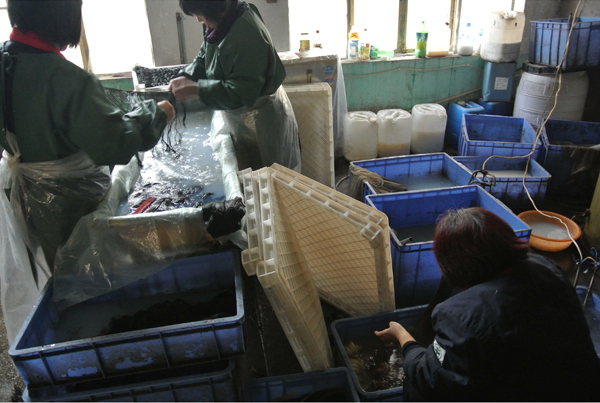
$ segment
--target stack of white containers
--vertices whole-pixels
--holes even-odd
[[[370,111],[364,111],[350,112],[347,116],[344,143],[344,156],[349,161],[354,161],[372,159],[379,157],[388,157],[412,154],[436,153],[443,150],[447,116],[445,108],[438,104],[418,104],[413,107],[412,114],[402,109],[389,109],[381,110],[376,114]]]

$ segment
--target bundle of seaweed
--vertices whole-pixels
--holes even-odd
[[[400,348],[391,346],[387,343],[384,343],[380,338],[374,336],[348,341],[345,345],[345,349],[351,363],[353,369],[364,391],[371,392],[399,387],[403,385],[403,378],[404,374],[403,365],[404,359]]]
[[[153,100],[157,102],[164,101],[168,101],[174,106],[176,113],[175,119],[168,124],[161,137],[161,143],[166,151],[172,153],[178,159],[181,155],[176,148],[181,144],[182,134],[180,131],[180,127],[185,125],[186,114],[185,105],[177,100],[172,93],[168,91],[165,87],[153,89],[147,89],[139,91],[128,91],[112,88],[103,88],[108,98],[114,105],[125,113],[132,111],[141,102],[148,100]]]
[[[145,212],[154,212],[167,211],[180,208],[190,207],[197,208],[202,207],[205,203],[205,199],[213,195],[211,192],[201,192],[204,186],[200,185],[191,187],[179,188],[170,181],[154,182],[142,183],[138,181],[134,187],[133,191],[129,197],[129,201],[132,213],[137,209],[150,197],[157,198]]]
[[[177,77],[184,66],[178,66],[154,68],[149,68],[136,65],[133,70],[137,77],[138,82],[145,84],[146,87],[156,87],[168,85],[171,80]]]

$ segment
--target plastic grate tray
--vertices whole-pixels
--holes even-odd
[[[332,94],[330,85],[326,83],[313,83],[315,84],[285,85],[284,88],[291,102],[297,122],[302,154],[301,169],[302,174],[327,186],[334,187],[335,181],[334,160],[333,125]]]
[[[395,308],[388,219],[384,213],[295,173],[283,167],[274,165],[271,176],[274,178],[279,197],[285,197],[283,204],[291,224],[321,297],[348,314],[355,316],[391,310]]]
[[[298,249],[298,243],[287,220],[287,216],[282,210],[279,196],[275,197],[275,192],[269,170],[265,170],[258,175],[260,191],[262,228],[264,252],[264,261],[258,264],[258,278],[298,359],[300,364],[305,372],[328,369],[332,366],[333,359],[322,309],[316,287],[302,254]]]
[[[242,264],[247,274],[250,276],[256,275],[257,266],[258,262],[262,261],[262,229],[260,223],[260,193],[257,180],[253,180],[253,176],[256,176],[260,171],[254,172],[249,168],[242,171],[238,172],[238,176],[243,186],[244,197],[246,206],[246,214],[248,249],[241,252],[241,256]]]

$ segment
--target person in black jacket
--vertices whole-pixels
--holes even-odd
[[[550,259],[530,253],[526,243],[518,239],[509,225],[496,215],[482,208],[468,208],[450,211],[438,222],[434,239],[434,251],[443,277],[459,292],[437,306],[431,315],[435,339],[429,347],[423,347],[398,323],[390,322],[389,329],[374,333],[385,341],[399,342],[403,349],[405,375],[404,400],[501,401],[600,401],[600,360],[595,352],[583,311],[575,291],[560,268]]]

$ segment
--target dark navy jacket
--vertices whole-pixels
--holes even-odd
[[[416,342],[405,343],[403,350],[405,357],[404,367],[407,378],[405,382],[405,398],[416,400],[489,401],[571,401],[600,400],[600,363],[591,340],[590,332],[577,296],[561,269],[551,260],[539,255],[530,254],[526,266],[501,277],[460,292],[437,306],[432,315],[433,328],[436,334],[434,343],[426,349]]]

